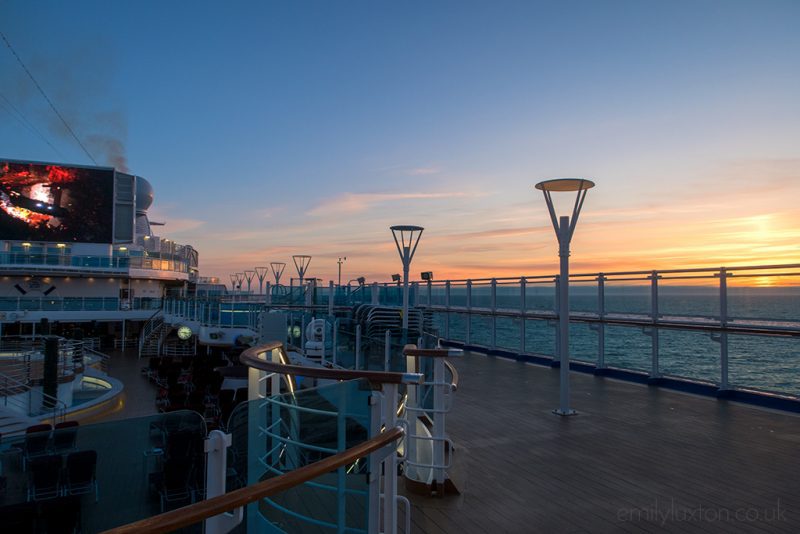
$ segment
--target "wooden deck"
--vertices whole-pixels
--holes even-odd
[[[517,532],[787,532],[800,532],[800,416],[579,373],[572,373],[572,405],[580,414],[564,418],[551,414],[558,401],[558,370],[469,353],[454,362],[461,377],[455,405],[447,420],[448,433],[456,445],[454,479],[463,493],[442,498],[409,496],[412,501],[412,531],[428,533]]]

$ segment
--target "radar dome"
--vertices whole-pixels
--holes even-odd
[[[137,213],[144,213],[152,205],[154,198],[154,191],[152,185],[145,179],[137,176],[136,181],[136,209]]]

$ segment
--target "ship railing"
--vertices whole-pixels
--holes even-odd
[[[43,379],[45,344],[47,338],[53,336],[11,336],[3,338],[0,342],[0,352],[3,356],[1,369],[4,373],[25,383],[37,383]],[[57,377],[67,377],[79,374],[83,371],[83,359],[84,341],[62,338],[58,338],[58,358],[56,367]]]
[[[398,442],[404,436],[404,430],[401,426],[385,430],[368,440],[326,458],[257,483],[209,498],[200,502],[119,527],[108,530],[103,534],[120,534],[146,532],[156,534],[172,532],[204,521],[208,522],[220,518],[224,521],[228,519],[224,514],[230,514],[250,504],[260,502],[274,497],[324,476],[333,471],[338,471],[367,457],[386,455],[387,451],[395,450]],[[224,526],[221,530],[210,530],[207,525],[206,531],[217,532],[225,532]],[[396,532],[395,528],[381,532]],[[213,467],[210,459],[209,468]],[[376,529],[367,532],[378,532]]]
[[[3,407],[10,412],[44,421],[50,420],[53,424],[64,421],[66,415],[67,407],[63,401],[44,392],[41,385],[35,386],[30,381],[24,382],[4,373],[0,373],[0,383],[2,387],[0,394],[0,401]]]
[[[786,386],[785,367],[777,361],[767,370],[763,360],[748,362],[738,356],[732,364],[731,351],[736,344],[745,353],[752,339],[761,339],[770,354],[790,353],[797,350],[791,344],[800,334],[796,302],[800,292],[800,264],[584,273],[570,275],[570,321],[573,329],[581,330],[584,338],[595,337],[593,357],[584,350],[574,354],[573,361],[591,363],[600,372],[622,368],[645,374],[653,384],[664,378],[675,378],[712,385],[723,395],[728,391],[753,389],[769,394],[800,396],[800,379]],[[480,349],[514,353],[527,358],[556,361],[560,350],[556,333],[559,311],[556,304],[560,282],[557,275],[430,281],[417,288],[419,306],[431,311],[437,319],[437,331],[445,339]],[[702,335],[717,349],[704,351],[716,361],[716,372],[710,373],[705,369],[701,374],[680,359],[691,355],[675,355],[675,338],[692,336],[703,346]],[[647,357],[606,353],[609,341],[622,332],[642,331],[647,342],[632,345],[647,345]],[[730,377],[733,364],[738,376]],[[541,325],[538,335],[531,325]],[[629,343],[628,352],[637,351]],[[553,336],[540,333],[549,329]],[[754,375],[764,375],[755,381]]]
[[[377,435],[381,428],[391,429],[399,425],[404,426],[405,422],[398,419],[398,408],[405,397],[400,395],[399,387],[420,384],[424,378],[421,374],[344,369],[290,364],[283,341],[275,341],[248,349],[240,355],[240,362],[250,368],[249,390],[250,398],[262,398],[269,404],[282,403],[281,408],[290,410],[298,379],[323,383],[334,381],[343,386],[350,383],[350,396],[361,397],[361,401],[347,403],[343,388],[337,389],[337,397],[326,396],[326,400],[335,405],[348,405],[348,410],[336,412],[338,430],[336,440],[338,450],[345,449],[347,419],[361,420],[371,436]],[[383,458],[371,457],[367,468],[370,475],[369,486],[366,490],[370,504],[368,532],[398,532],[398,504],[405,505],[406,533],[410,525],[410,507],[408,501],[397,493],[397,467],[404,459],[393,448]],[[264,422],[264,434],[267,438],[268,464],[279,462],[285,446],[297,441],[299,421],[295,418],[290,419],[290,427],[295,427],[284,437],[271,435],[269,429],[280,423],[280,411],[273,408],[271,417]],[[292,377],[288,384],[289,398],[277,401],[268,394],[280,390],[280,378]],[[369,411],[358,416],[354,406],[369,405]],[[345,471],[339,471],[337,487],[343,487]],[[341,512],[338,516],[339,524],[325,525],[343,530]],[[286,452],[286,458],[290,465],[295,461],[291,452]],[[342,511],[344,496],[338,494],[339,507]],[[325,409],[312,409],[318,415],[324,415]],[[382,502],[383,514],[377,503]]]
[[[446,433],[446,415],[451,411],[453,404],[453,395],[457,389],[459,377],[456,368],[446,358],[462,356],[462,351],[454,349],[432,348],[422,348],[412,344],[407,344],[402,353],[409,361],[410,370],[422,373],[426,377],[422,383],[411,386],[407,389],[406,416],[408,425],[407,448],[404,475],[411,484],[421,485],[428,491],[441,495],[445,492],[448,485],[453,486],[449,471],[453,464],[455,446]]]
[[[178,255],[174,255],[158,253],[147,253],[147,255],[76,255],[56,253],[49,254],[43,253],[19,252],[0,252],[0,269],[15,271],[19,269],[37,268],[41,270],[67,271],[110,272],[125,272],[131,269],[155,270],[188,273],[190,265],[189,260]]]
[[[114,297],[45,297],[0,297],[0,320],[16,320],[20,317],[8,317],[8,312],[26,312],[30,311],[53,312],[96,311],[132,311],[161,309],[161,299],[147,298],[121,299]]]
[[[104,374],[107,374],[108,370],[108,363],[111,357],[108,355],[93,349],[84,346],[83,351],[84,367],[91,367],[99,371]]]

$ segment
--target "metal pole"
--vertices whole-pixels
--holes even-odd
[[[728,343],[727,331],[723,330],[720,334],[720,362],[721,366],[720,373],[720,390],[725,390],[729,388],[728,380],[729,378]],[[726,329],[728,320],[727,285],[727,271],[724,267],[720,269],[719,277],[720,279],[720,326]]]
[[[556,413],[560,415],[570,415],[576,412],[569,408],[570,391],[569,386],[569,304],[568,296],[569,290],[570,221],[568,216],[561,216],[559,224],[559,251],[560,261],[559,294],[559,337],[560,359],[560,405]]]
[[[355,334],[355,362],[354,367],[356,370],[360,369],[361,345],[361,325],[356,325]]]
[[[604,320],[605,314],[605,296],[604,287],[605,277],[603,273],[599,273],[598,280],[598,314],[601,322],[598,325],[598,354],[597,369],[603,369],[605,366],[604,342],[605,326]]]
[[[410,247],[404,247],[403,252],[403,281],[404,285],[403,296],[403,316],[402,321],[403,335],[407,335],[408,325],[409,292],[410,253]]]
[[[651,278],[651,313],[653,325],[651,336],[651,345],[652,349],[651,364],[651,378],[657,378],[660,376],[659,363],[659,330],[657,325],[659,316],[658,305],[658,282],[659,276],[657,271],[652,271]]]
[[[388,372],[390,368],[390,362],[391,340],[391,331],[386,329],[385,336],[385,343],[384,366],[384,371]]]

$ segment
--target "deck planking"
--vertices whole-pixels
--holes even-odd
[[[457,447],[453,477],[462,494],[431,499],[406,493],[412,502],[412,532],[750,532],[800,532],[800,416],[587,374],[571,373],[572,405],[580,414],[561,418],[550,413],[558,404],[558,370],[501,358],[468,353],[453,362],[461,377],[452,412],[447,417],[447,432]]]

